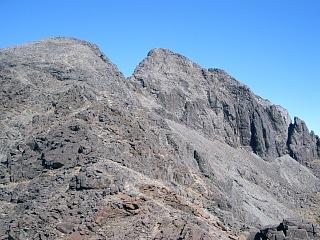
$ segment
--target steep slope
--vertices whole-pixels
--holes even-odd
[[[0,126],[2,130],[0,137],[0,239],[236,239],[247,236],[251,231],[255,234],[262,225],[279,223],[285,218],[305,219],[312,222],[317,221],[319,201],[319,180],[310,169],[300,163],[316,169],[319,152],[319,138],[309,133],[303,122],[297,119],[292,124],[286,110],[254,95],[249,89],[220,70],[214,69],[206,70],[179,55],[163,49],[156,49],[139,65],[130,79],[126,80],[116,67],[104,56],[96,46],[86,42],[68,38],[53,38],[16,47],[0,50]],[[305,223],[302,231],[312,239],[317,239],[319,233],[315,225]]]
[[[304,121],[298,118],[295,118],[293,124],[292,122],[289,126],[288,147],[290,155],[301,163],[305,164],[312,167],[315,166],[311,161],[315,160],[320,158],[320,140],[318,136],[314,134],[314,132],[309,133],[309,131]],[[316,169],[314,169],[316,174],[319,176],[319,171]]]
[[[157,180],[184,178],[189,179],[189,173],[184,164],[170,151],[171,147],[166,144],[167,126],[160,118],[144,111],[129,91],[122,75],[110,61],[93,45],[79,40],[63,38],[54,38],[0,51],[1,81],[1,165],[0,206],[1,218],[0,234],[2,239],[128,239],[152,236],[159,239],[183,235],[191,237],[196,235],[204,239],[226,239],[231,234],[220,225],[217,217],[207,215],[201,206],[184,197],[178,188],[172,184]]]
[[[125,101],[129,101],[128,95],[122,75],[104,56],[94,45],[72,39],[55,38],[50,40],[37,42],[17,47],[1,50],[0,57],[0,70],[1,90],[0,94],[1,112],[1,128],[4,132],[8,132],[7,136],[1,135],[1,145],[4,152],[20,141],[24,140],[32,134],[33,126],[35,126],[37,132],[42,132],[49,131],[57,120],[76,114],[76,112],[89,106],[94,102],[106,95],[112,95]],[[9,181],[9,177],[14,178],[18,176],[9,176],[6,172],[1,172],[1,182],[5,182]],[[6,162],[7,156],[2,154],[0,158],[2,162]],[[24,169],[20,164],[17,167],[24,171],[29,171],[29,169]],[[32,164],[30,167],[37,167]],[[20,175],[25,175],[21,171]]]
[[[132,79],[140,84],[149,97],[155,99],[158,104],[162,106],[160,114],[165,117],[182,123],[196,130],[200,131],[211,139],[219,139],[235,147],[243,146],[248,147],[255,153],[265,159],[272,159],[289,153],[294,158],[302,162],[311,161],[320,157],[318,150],[320,142],[319,137],[309,132],[303,121],[295,118],[293,125],[287,111],[281,107],[273,104],[253,94],[248,87],[238,82],[222,70],[216,69],[204,69],[182,56],[165,49],[155,49],[150,51],[147,58],[143,60],[135,70]]]
[[[290,155],[301,163],[308,166],[317,165],[319,156],[317,152],[318,137],[309,132],[303,121],[295,118],[293,124],[286,110],[267,101],[253,94],[248,87],[240,83],[221,70],[217,69],[204,69],[182,56],[165,49],[153,49],[139,65],[130,79],[137,96],[145,107],[153,110],[167,121],[173,132],[179,131],[179,138],[188,143],[188,148],[194,151],[194,158],[197,162],[199,171],[206,180],[210,179],[206,186],[219,186],[211,192],[213,197],[208,201],[221,201],[226,205],[227,212],[219,213],[215,211],[225,223],[238,228],[260,224],[270,224],[287,217],[297,217],[297,209],[307,207],[310,214],[317,205],[318,200],[315,195],[319,188],[318,179],[307,169],[302,167],[286,154]],[[248,150],[258,155],[265,160],[248,155]],[[184,153],[179,153],[186,160],[189,156]],[[306,182],[315,184],[308,189]],[[313,167],[314,173],[318,174],[317,168]],[[313,180],[303,178],[310,175]],[[225,143],[237,149],[229,148]],[[245,183],[240,183],[245,178]],[[218,204],[220,212],[221,204]]]

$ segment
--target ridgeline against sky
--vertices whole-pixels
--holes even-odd
[[[148,50],[157,47],[168,48],[181,53],[196,61],[201,65],[207,67],[218,67],[224,69],[239,80],[251,87],[254,92],[288,109],[292,116],[298,116],[306,121],[309,128],[320,134],[320,113],[318,105],[318,92],[320,88],[319,74],[320,64],[320,27],[320,2],[311,0],[301,1],[233,1],[229,0],[225,1],[149,1],[145,0],[135,1],[55,1],[4,1],[0,2],[1,13],[0,46],[2,48],[32,40],[46,38],[52,36],[71,36],[96,42],[126,76],[131,75],[135,66],[145,55]]]
[[[0,50],[0,130],[0,239],[109,239],[120,240],[143,239],[201,239],[205,240],[256,239],[287,239],[320,240],[319,214],[320,210],[320,138],[308,132],[304,121],[296,117],[293,124],[286,110],[256,95],[247,87],[222,70],[215,68],[203,68],[182,55],[163,48],[152,49],[127,79],[95,44],[73,38],[56,37]]]

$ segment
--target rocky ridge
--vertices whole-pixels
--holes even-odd
[[[320,139],[314,133],[309,131],[304,122],[296,117],[293,124],[286,110],[253,94],[250,89],[219,69],[204,69],[182,56],[165,49],[153,49],[138,66],[131,77],[126,79],[117,68],[95,45],[72,38],[54,38],[0,50],[0,126],[2,130],[0,138],[0,239],[242,239],[246,238],[279,239],[319,239],[316,223],[318,219]],[[306,230],[274,233],[283,219],[307,219],[295,221],[295,228]],[[272,227],[262,227],[270,224],[278,224]]]
[[[142,91],[155,99],[157,103],[161,105],[162,115],[167,118],[173,119],[201,132],[213,139],[219,138],[234,147],[244,146],[250,147],[253,152],[266,159],[272,159],[287,154],[299,161],[311,161],[320,157],[319,152],[320,139],[312,132],[310,133],[304,122],[296,117],[292,124],[288,112],[283,108],[263,99],[251,92],[249,88],[236,80],[220,69],[204,69],[182,56],[165,49],[155,49],[150,51],[147,58],[143,60],[135,70],[131,79],[135,82],[139,82],[142,87]]]

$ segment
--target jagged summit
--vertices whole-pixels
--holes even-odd
[[[319,220],[320,188],[319,174],[320,138],[309,132],[303,121],[296,117],[292,123],[286,110],[256,95],[246,86],[233,78],[221,69],[205,69],[185,57],[165,49],[153,49],[137,67],[131,77],[125,79],[122,74],[94,44],[71,38],[53,38],[0,50],[0,184],[0,239],[198,239],[213,240],[270,238],[275,239],[319,239],[320,229],[315,223]]]
[[[157,55],[174,55],[175,53],[168,49],[164,48],[153,48],[155,49],[151,49],[148,53],[147,56],[150,57]]]
[[[224,71],[219,69],[204,69],[187,58],[166,49],[153,49],[148,55],[138,66],[130,80],[140,83],[144,90],[144,94],[149,93],[164,110],[163,115],[189,126],[202,132],[213,139],[219,139],[228,143],[232,146],[248,146],[257,154],[267,159],[278,157],[289,153],[293,157],[298,156],[293,149],[303,149],[303,140],[294,143],[289,139],[293,138],[288,131],[291,119],[288,113],[285,109],[257,96],[245,85],[237,81]],[[302,158],[312,160],[319,157],[315,151],[309,154],[304,151]],[[310,140],[311,145],[317,146],[317,140]],[[308,131],[303,135],[311,135]]]
[[[176,53],[174,52],[169,49],[163,48],[154,48],[148,52],[147,57],[148,58],[156,59],[157,58],[162,59],[162,60],[171,56],[171,57],[175,57],[175,58],[177,61],[186,62],[196,65],[200,67],[199,65],[194,63],[189,59],[185,56],[181,55],[182,54]]]
[[[186,67],[195,66],[193,67],[199,68],[205,71],[206,71],[206,69],[202,68],[199,64],[195,63],[191,60],[185,56],[178,53],[174,52],[169,49],[163,48],[154,48],[148,52],[146,59],[144,59],[141,63],[145,62],[146,61],[165,61],[165,59],[171,58],[171,62],[172,61],[176,62],[176,64],[180,64],[185,66]],[[223,76],[230,76],[227,72],[222,69],[216,68],[209,68],[207,71],[211,73],[215,73],[220,75]],[[139,67],[138,65],[137,70]]]

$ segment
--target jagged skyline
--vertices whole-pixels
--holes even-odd
[[[4,239],[64,239],[101,239],[110,238],[115,240],[148,239],[205,239],[210,240],[245,239],[319,239],[320,227],[316,224],[319,220],[320,139],[307,131],[304,121],[296,118],[290,125],[287,111],[257,96],[247,87],[219,68],[205,69],[180,54],[161,48],[154,49],[140,62],[132,76],[126,80],[116,65],[92,43],[74,38],[56,37],[0,50],[0,110],[1,114],[0,163],[0,237]]]
[[[225,70],[240,81],[245,83],[257,94],[287,108],[292,116],[297,116],[305,120],[309,129],[320,135],[320,116],[318,110],[317,92],[320,87],[319,74],[319,60],[320,48],[318,43],[320,36],[319,29],[320,19],[318,12],[320,3],[313,1],[270,1],[266,2],[210,1],[186,1],[182,4],[178,2],[168,1],[155,2],[143,1],[134,2],[130,1],[94,1],[89,4],[84,1],[62,1],[46,2],[33,0],[28,2],[8,1],[1,1],[0,6],[2,10],[0,20],[4,23],[0,30],[2,38],[0,42],[1,48],[30,41],[59,35],[76,37],[97,43],[126,76],[130,76],[135,67],[150,49],[157,47],[167,48],[180,53],[192,59],[204,67],[217,67]]]

